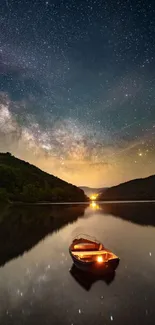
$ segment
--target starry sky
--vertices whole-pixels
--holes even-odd
[[[110,186],[130,179],[147,176],[155,173],[155,20],[155,1],[131,0],[105,1],[99,0],[1,0],[0,15],[0,151],[9,151],[14,155],[36,165],[44,170],[78,186]]]

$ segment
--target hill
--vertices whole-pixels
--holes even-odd
[[[99,195],[98,199],[103,201],[128,200],[155,200],[155,174],[151,176],[146,178],[137,179],[126,182],[110,188],[103,192]]]
[[[105,188],[92,188],[85,186],[81,186],[80,188],[82,189],[87,196],[91,196],[93,194],[97,194],[101,193],[105,190],[107,189]]]
[[[87,199],[84,193],[81,189],[58,178],[45,172],[34,166],[28,163],[13,156],[9,153],[0,153],[0,201],[5,201],[9,200],[11,201],[34,202],[57,202],[72,201],[77,202],[82,201],[86,201]]]

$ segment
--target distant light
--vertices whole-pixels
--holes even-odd
[[[79,314],[81,314],[81,309],[79,309]]]
[[[141,152],[137,154],[140,156],[140,158],[143,154]]]
[[[90,197],[91,200],[93,201],[97,199],[98,195],[99,194],[92,194]]]
[[[103,257],[102,256],[98,256],[97,259],[98,264],[99,263],[103,263]]]
[[[149,255],[152,256],[152,254],[153,253],[149,252]]]
[[[113,316],[110,316],[110,320],[113,321]]]

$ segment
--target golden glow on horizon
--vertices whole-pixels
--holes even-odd
[[[18,119],[11,108],[11,100],[6,93],[2,95],[2,100],[0,106],[0,152],[10,152],[15,156],[32,164],[38,167],[42,170],[77,186],[81,187],[81,185],[94,188],[113,186],[136,178],[147,177],[154,173],[155,154],[154,153],[154,133],[155,125],[146,130],[142,136],[126,142],[117,146],[111,144],[103,145],[100,150],[98,145],[94,148],[94,143],[92,135],[93,130],[86,127],[85,124],[78,123],[76,119],[68,118],[60,119],[43,129],[35,117],[28,114],[26,125],[20,124]],[[100,140],[96,139],[98,144],[103,144],[105,135],[102,131]],[[91,198],[94,202],[97,198]],[[143,162],[147,157],[146,163]]]
[[[99,194],[92,194],[90,197],[91,200],[93,201],[97,199],[98,195]]]

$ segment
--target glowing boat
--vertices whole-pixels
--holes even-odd
[[[69,251],[75,266],[83,270],[91,272],[96,272],[113,271],[116,269],[119,263],[119,257],[117,256],[109,250],[104,247],[102,243],[98,242],[96,239],[91,237],[87,235],[78,235],[73,241],[69,248]]]

